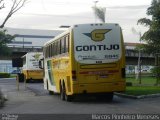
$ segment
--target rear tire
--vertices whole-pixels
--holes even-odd
[[[73,96],[71,95],[66,95],[66,92],[65,95],[65,100],[69,102],[71,102],[73,100]]]
[[[61,86],[61,90],[60,95],[61,93],[61,99],[64,101],[65,100],[69,102],[71,102],[73,100],[73,96],[71,95],[67,95],[66,92],[65,84],[64,82]]]
[[[65,100],[65,95],[64,86],[65,85],[61,84],[60,89],[60,96],[61,100],[65,101],[63,100]]]
[[[48,89],[49,95],[54,95],[54,92],[49,90]]]
[[[24,82],[24,74],[22,73],[18,73],[17,76],[19,78],[17,78],[19,82]]]
[[[26,79],[26,83],[31,83],[31,79]]]

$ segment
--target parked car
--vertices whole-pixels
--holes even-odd
[[[14,70],[10,73],[13,74],[17,74],[22,72],[19,70]]]

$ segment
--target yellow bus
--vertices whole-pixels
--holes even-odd
[[[48,90],[51,93],[60,93],[61,98],[62,100],[71,101],[74,96],[82,94],[92,95],[96,95],[101,98],[105,98],[109,100],[113,99],[114,92],[121,92],[125,91],[125,55],[124,44],[121,27],[117,24],[109,24],[80,24],[72,26],[68,30],[49,41],[45,43],[43,51],[44,53],[44,59],[43,63],[44,69],[44,88]]]
[[[39,68],[39,60],[43,58],[43,53],[41,52],[28,52],[30,53],[26,53],[23,57],[22,55],[23,64],[22,69],[22,73],[24,76],[24,80],[25,78],[26,82],[34,81],[36,80],[43,81],[43,70]]]

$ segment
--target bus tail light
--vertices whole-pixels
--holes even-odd
[[[76,73],[76,71],[72,71],[72,80],[75,81],[77,80]]]

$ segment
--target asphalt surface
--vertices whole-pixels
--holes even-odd
[[[72,102],[68,102],[60,100],[60,96],[58,95],[49,95],[47,91],[43,89],[43,83],[28,83],[25,89],[25,87],[24,83],[20,83],[20,88],[18,92],[15,79],[0,79],[0,87],[2,91],[6,96],[7,94],[7,100],[3,108],[0,108],[0,114],[53,114],[104,114],[159,114],[160,112],[160,97],[153,98],[137,99],[122,98],[117,96],[114,96],[114,98],[112,102],[108,102],[100,100],[98,100],[92,97],[78,97]]]

